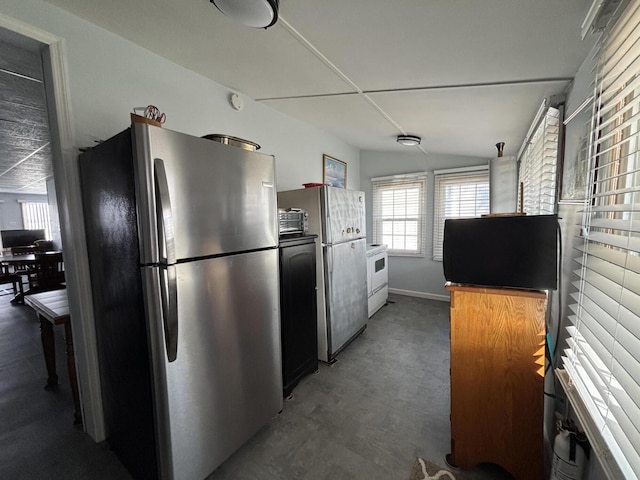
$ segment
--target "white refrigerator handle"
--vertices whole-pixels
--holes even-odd
[[[176,261],[175,236],[173,224],[171,203],[165,167],[162,159],[156,158],[154,161],[154,175],[157,207],[159,243],[163,243],[159,246],[160,252],[164,252],[164,256],[167,264],[172,266]]]
[[[172,362],[176,360],[177,356],[178,332],[178,316],[177,293],[177,279],[175,265],[169,265],[169,266],[157,268],[160,278],[160,292],[165,343],[168,362]]]
[[[325,274],[326,289],[327,303],[327,313],[328,311],[328,305],[330,304],[333,292],[332,284],[333,282],[333,264],[334,260],[333,255],[333,248],[330,246],[326,246],[325,251],[327,266],[327,270]]]
[[[321,244],[325,251],[324,256],[325,254],[326,260],[327,270],[328,274],[333,272],[333,250],[332,245],[323,243]]]

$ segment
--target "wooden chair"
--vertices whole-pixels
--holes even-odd
[[[49,240],[45,240],[43,239],[41,240],[36,240],[33,245],[40,251],[50,251],[54,249],[53,241]]]
[[[48,254],[36,253],[36,259],[33,270],[29,276],[29,289],[28,293],[34,293],[65,288],[63,284],[65,282],[64,265],[62,253]]]
[[[23,289],[22,278],[20,275],[13,273],[9,273],[4,266],[0,272],[0,285],[10,284],[11,283],[13,287],[14,300],[12,300],[12,304],[14,301],[22,303],[24,294]]]
[[[45,247],[33,245],[27,246],[21,246],[11,247],[11,255],[18,256],[27,255],[41,253],[46,251]],[[13,266],[13,273],[25,275],[30,275],[33,270],[33,265],[26,265],[28,264],[21,265],[17,264]]]

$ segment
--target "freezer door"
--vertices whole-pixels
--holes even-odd
[[[277,213],[275,188],[274,157],[144,124],[133,124],[136,182],[142,263],[151,264],[160,262],[173,263],[180,260],[277,246]]]
[[[342,242],[366,237],[365,200],[363,192],[332,187],[322,187],[323,193],[323,216],[324,242],[328,244],[334,244]]]
[[[171,287],[169,282],[161,281],[164,268],[145,267],[147,310],[151,312],[149,324],[154,373],[154,385],[158,425],[162,478],[178,479],[197,479],[206,477],[282,409],[282,383],[279,311],[278,249],[261,251],[177,264],[175,268],[177,283],[177,347],[174,361],[170,361],[171,349],[165,338],[166,326],[162,298]]]
[[[329,359],[340,350],[360,331],[367,325],[368,309],[366,275],[366,239],[362,239],[324,247],[325,273],[325,283],[327,302],[326,306],[327,310],[328,348]]]

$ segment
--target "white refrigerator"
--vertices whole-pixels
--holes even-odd
[[[363,192],[331,187],[323,186],[278,192],[278,208],[301,208],[308,212],[308,233],[318,235],[320,240],[316,244],[317,261],[318,359],[324,362],[333,363],[338,353],[360,334],[367,327],[368,309],[366,272],[366,234],[365,201]]]

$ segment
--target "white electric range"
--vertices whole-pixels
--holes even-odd
[[[386,245],[373,244],[367,246],[367,276],[368,298],[368,317],[370,317],[386,304],[388,296],[388,258]]]

